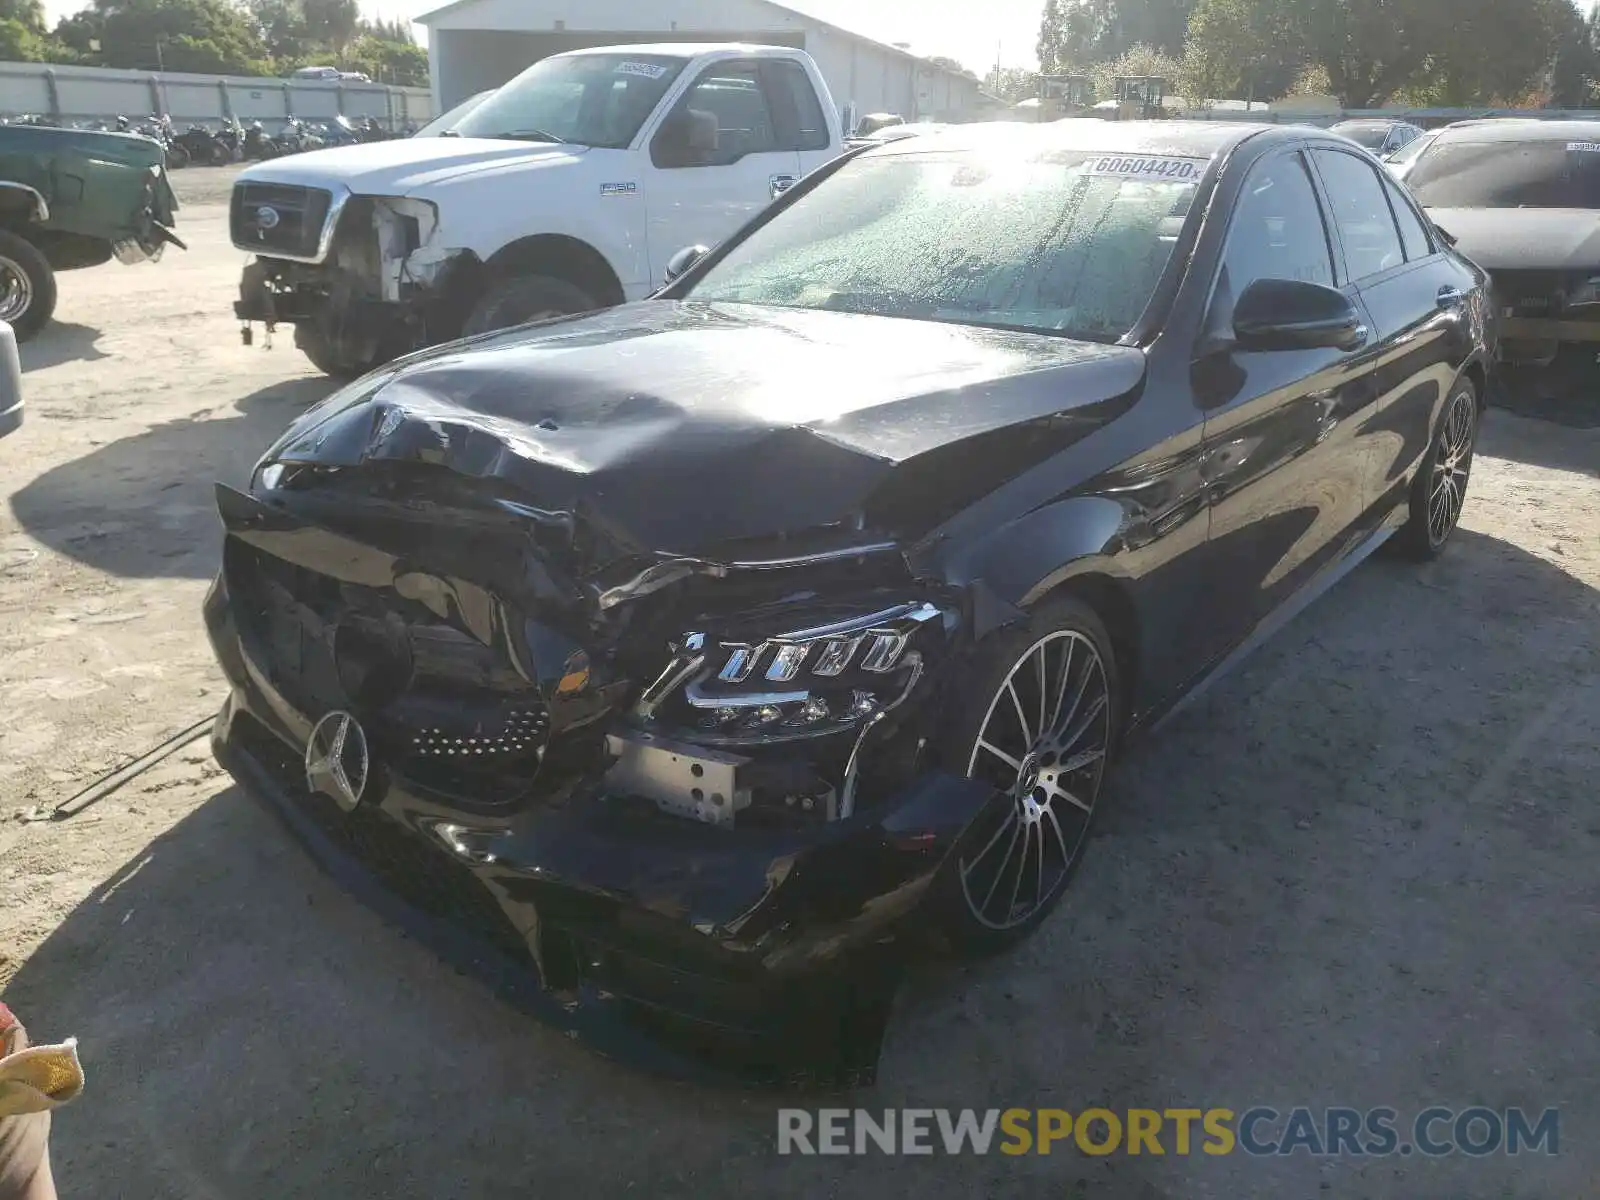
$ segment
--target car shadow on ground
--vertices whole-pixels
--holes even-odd
[[[32,339],[18,347],[22,370],[26,373],[75,361],[87,362],[110,357],[95,345],[103,334],[100,329],[73,323],[54,321],[49,324]]]
[[[239,416],[220,415],[228,410],[205,410],[98,448],[31,481],[11,495],[11,506],[19,524],[32,537],[63,554],[104,571],[124,577],[209,577],[214,571],[218,542],[213,485],[218,481],[243,488],[251,466],[297,414],[335,389],[335,382],[320,377],[291,380],[255,392],[235,403]]]
[[[1484,423],[1478,446],[1478,453],[1557,470],[1568,471],[1600,477],[1600,426],[1593,428],[1569,427],[1543,418],[1531,409],[1525,413],[1516,411],[1491,409]],[[1600,394],[1591,402],[1600,408]]]
[[[922,966],[902,994],[875,1090],[839,1102],[871,1107],[1088,1108],[1396,1107],[1406,1120],[1428,1105],[1561,1106],[1561,1124],[1576,1131],[1600,1118],[1600,1034],[1592,1020],[1593,782],[1600,769],[1600,650],[1594,589],[1506,543],[1464,531],[1442,561],[1420,568],[1379,560],[1363,566],[1160,734],[1137,746],[1114,777],[1098,837],[1062,910],[1013,952],[982,964]],[[1429,1159],[1230,1155],[1176,1154],[1169,1127],[1164,1156],[1091,1156],[1062,1142],[1051,1157],[778,1157],[775,1110],[785,1099],[664,1083],[603,1061],[509,1010],[346,899],[254,802],[227,787],[137,854],[62,923],[18,971],[5,998],[43,1036],[80,1036],[89,1092],[56,1120],[55,1153],[63,1195],[481,1196],[576,1191],[595,1196],[1109,1196],[1133,1200],[1178,1196],[1583,1194],[1592,1155]],[[138,786],[93,811],[136,803]],[[200,774],[206,761],[163,768]]]

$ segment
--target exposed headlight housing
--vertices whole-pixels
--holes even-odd
[[[727,745],[751,745],[811,738],[854,729],[901,704],[923,675],[926,654],[940,644],[955,615],[927,601],[907,601],[848,617],[756,637],[691,633],[681,638],[671,664],[642,695],[636,714],[644,721],[670,724],[698,742]]]

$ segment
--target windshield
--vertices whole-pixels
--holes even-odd
[[[468,138],[506,138],[574,143],[593,147],[626,148],[682,70],[686,60],[671,56],[631,54],[624,52],[548,58],[536,63],[506,84],[455,124],[453,132]]]
[[[452,131],[465,115],[476,109],[490,96],[494,94],[494,88],[473,96],[434,118],[415,132],[414,137],[434,137]]]
[[[1359,124],[1355,125],[1334,125],[1331,131],[1356,142],[1366,148],[1375,151],[1382,146],[1390,129],[1388,125],[1378,125]]]
[[[1426,149],[1406,176],[1406,182],[1420,203],[1427,207],[1506,208],[1600,208],[1600,142],[1559,139],[1435,142]]]
[[[1390,164],[1398,166],[1408,164],[1416,160],[1432,141],[1435,135],[1431,134],[1423,134],[1414,139],[1403,147],[1390,155],[1387,160]]]
[[[933,152],[858,158],[740,242],[693,287],[691,299],[849,312],[997,327],[1114,342],[1132,329],[1148,304],[1189,212],[1206,159],[1071,153],[1040,159]]]

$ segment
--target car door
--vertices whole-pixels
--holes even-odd
[[[734,232],[800,176],[800,154],[781,138],[776,116],[780,100],[760,59],[723,61],[703,69],[655,131],[650,147],[651,165],[646,190],[649,255],[654,279],[662,280],[668,260],[679,250],[692,244],[713,247]]]
[[[1305,583],[1342,553],[1364,506],[1363,469],[1356,459],[1355,436],[1375,405],[1370,352],[1365,348],[1249,351],[1230,343],[1233,302],[1256,279],[1287,279],[1338,287],[1360,308],[1357,291],[1345,284],[1323,207],[1302,151],[1292,149],[1274,153],[1253,165],[1238,195],[1212,294],[1202,345],[1221,343],[1223,350],[1197,356],[1194,373],[1195,397],[1205,412],[1206,474],[1212,514],[1209,549],[1215,634],[1227,650],[1247,637]]]
[[[1426,449],[1435,419],[1465,357],[1465,305],[1474,283],[1470,274],[1441,249],[1404,190],[1386,173],[1359,156],[1331,147],[1316,147],[1309,154],[1325,192],[1352,281],[1360,293],[1372,325],[1377,407],[1359,437],[1366,463],[1369,510],[1364,525],[1375,525],[1404,498],[1410,470]]]

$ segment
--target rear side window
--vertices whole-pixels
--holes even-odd
[[[1350,282],[1358,282],[1405,262],[1401,240],[1377,169],[1353,155],[1333,150],[1313,149],[1311,153],[1325,186],[1336,228],[1343,246]]]
[[[827,149],[830,143],[829,129],[814,87],[807,73],[798,63],[787,60],[777,60],[767,64],[779,108],[788,110],[779,114],[783,119],[780,133],[781,143],[779,149],[787,150],[810,151]]]
[[[1403,190],[1391,179],[1385,178],[1383,182],[1389,197],[1402,240],[1406,260],[1412,261],[1429,256],[1434,250],[1425,227]]]

